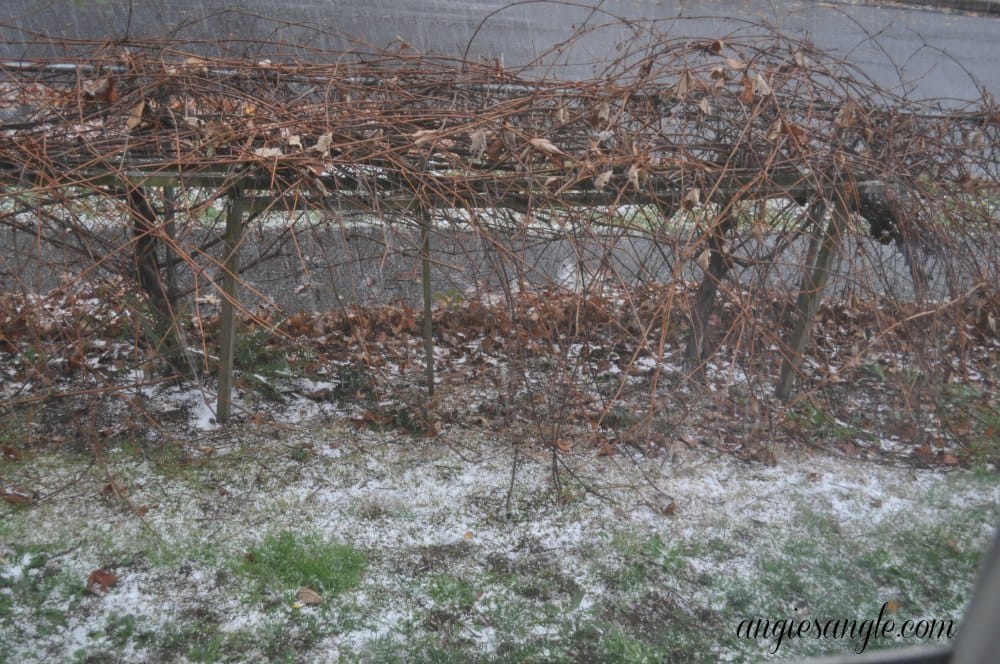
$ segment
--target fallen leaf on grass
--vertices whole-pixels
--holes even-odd
[[[86,590],[92,594],[99,595],[107,593],[110,589],[116,585],[118,581],[118,577],[114,574],[101,569],[97,569],[90,573],[86,582]]]
[[[101,491],[102,496],[110,496],[123,497],[128,495],[128,488],[124,483],[118,480],[111,480],[105,484]]]
[[[768,446],[762,446],[754,451],[751,456],[752,460],[771,466],[775,466],[777,463],[777,458],[772,448]]]
[[[321,604],[323,600],[320,594],[308,587],[303,586],[299,588],[296,594],[297,599],[304,605],[317,605]]]
[[[689,448],[694,449],[699,447],[700,441],[693,437],[685,435],[679,436],[679,440],[683,443]]]
[[[845,441],[838,444],[838,446],[842,452],[846,457],[853,458],[857,458],[859,454],[859,450],[857,446],[850,442]]]
[[[947,465],[958,465],[960,462],[959,458],[955,455],[951,453],[944,453],[941,458],[942,462]]]
[[[2,447],[3,451],[3,456],[6,460],[13,461],[20,461],[23,457],[23,453],[18,449],[11,446],[6,445]]]
[[[0,488],[0,495],[6,503],[21,505],[31,505],[35,503],[35,498],[28,492],[22,489],[12,487]]]
[[[606,441],[601,441],[601,446],[597,453],[597,457],[603,457],[610,456],[614,454],[614,447],[610,442]]]

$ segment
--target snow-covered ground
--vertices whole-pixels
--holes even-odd
[[[774,465],[749,463],[676,440],[651,455],[599,455],[583,446],[558,452],[559,486],[553,484],[551,450],[492,431],[447,425],[434,439],[359,427],[333,418],[324,424],[266,424],[204,432],[187,441],[158,441],[159,448],[109,447],[97,459],[40,451],[4,461],[2,483],[32,494],[32,505],[4,505],[0,541],[0,660],[15,662],[68,661],[335,661],[342,659],[425,661],[441,655],[509,661],[531,655],[540,659],[636,661],[673,652],[677,660],[793,658],[807,654],[845,652],[858,646],[857,639],[788,639],[775,651],[773,639],[747,640],[735,635],[742,618],[874,619],[886,601],[899,618],[958,619],[970,594],[973,572],[1000,515],[1000,484],[990,472],[913,470],[799,450],[782,452]],[[367,563],[359,583],[312,606],[297,600],[296,584],[268,583],[257,593],[241,569],[267,536],[282,533],[344,544],[364,553]],[[84,590],[96,569],[113,574],[117,582],[106,592]],[[871,643],[871,648],[920,640]]]

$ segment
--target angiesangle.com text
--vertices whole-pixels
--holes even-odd
[[[775,654],[786,639],[848,639],[855,643],[855,652],[863,654],[873,640],[899,637],[906,639],[914,638],[926,640],[952,639],[955,633],[954,620],[923,619],[899,621],[885,615],[891,612],[887,601],[882,606],[876,619],[844,619],[794,618],[771,620],[759,618],[741,620],[737,628],[737,637],[749,639],[770,641],[769,653]]]

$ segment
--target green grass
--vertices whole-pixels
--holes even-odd
[[[865,440],[876,440],[877,438],[872,432],[864,430],[861,426],[862,422],[856,420],[850,423],[844,423],[829,415],[822,410],[812,405],[808,405],[798,411],[790,411],[788,415],[789,419],[798,423],[816,439],[841,441],[850,443],[860,439]]]
[[[803,504],[799,516],[771,547],[753,555],[749,575],[742,578],[717,577],[710,586],[727,605],[721,614],[722,623],[736,626],[743,618],[874,619],[884,602],[892,602],[898,619],[931,617],[959,621],[969,594],[969,585],[983,554],[982,531],[977,525],[990,518],[983,510],[951,509],[945,520],[932,523],[885,523],[871,530],[864,538],[844,538],[834,519]],[[800,657],[844,653],[857,644],[838,640],[808,639],[783,642],[780,655]],[[741,642],[729,634],[727,646],[750,657],[761,657],[770,643]],[[918,645],[915,640],[870,641],[868,649]]]
[[[129,649],[152,661],[311,661],[324,656],[342,661],[431,662],[702,662],[729,655],[735,662],[768,659],[771,641],[738,638],[735,627],[745,618],[873,619],[885,601],[897,602],[893,618],[949,618],[961,616],[991,525],[1000,517],[995,470],[984,468],[942,476],[926,472],[927,482],[886,508],[895,516],[876,521],[879,509],[862,497],[856,507],[873,513],[853,515],[826,506],[844,497],[813,490],[810,480],[783,485],[764,498],[781,517],[746,519],[737,511],[691,515],[712,505],[679,500],[678,514],[657,524],[625,518],[604,521],[576,546],[551,545],[532,533],[502,549],[488,546],[490,535],[549,514],[558,528],[578,522],[591,529],[594,502],[587,495],[567,503],[545,484],[517,489],[510,519],[504,514],[502,493],[485,492],[467,500],[469,522],[429,544],[397,544],[368,552],[327,538],[325,515],[296,531],[285,525],[302,503],[281,490],[302,480],[304,464],[319,472],[322,456],[303,464],[287,464],[288,445],[275,445],[270,458],[256,441],[200,463],[175,463],[168,451],[160,469],[155,450],[124,438],[107,454],[110,464],[143,503],[159,503],[150,516],[164,542],[132,522],[119,503],[98,496],[105,478],[98,472],[83,476],[84,457],[43,453],[13,465],[20,477],[43,477],[57,469],[90,499],[86,510],[40,534],[36,523],[48,522],[54,502],[19,510],[0,504],[0,571],[18,565],[27,552],[34,571],[16,580],[0,580],[0,631],[22,650],[5,650],[0,638],[0,661],[25,658],[35,635],[54,649],[67,628],[86,623],[92,641],[75,661],[112,662]],[[266,532],[251,539],[173,519],[169,513],[194,497],[230,513],[219,485],[238,496],[245,490],[260,498],[251,520]],[[121,572],[123,592],[174,592],[182,598],[166,623],[150,624],[143,608],[125,608],[83,593],[85,574],[99,564]],[[342,516],[392,532],[396,523],[411,529],[420,510],[373,491],[343,508]],[[849,640],[789,639],[782,643],[776,659],[849,653],[856,645]],[[345,454],[321,469],[325,481],[340,485],[366,471]],[[449,456],[427,461],[427,476],[446,483],[455,480],[463,465]],[[324,596],[322,605],[295,608],[295,591],[307,585]],[[920,644],[912,640],[871,642],[869,649]],[[351,635],[378,635],[353,647]],[[957,395],[975,405],[981,394]],[[471,542],[461,538],[466,527],[476,532]],[[568,493],[581,492],[573,482],[565,483]],[[700,529],[691,530],[688,519],[699,519]],[[272,478],[259,479],[266,463]]]
[[[993,392],[960,383],[952,383],[941,387],[938,396],[941,415],[947,429],[959,440],[968,459],[973,465],[986,464],[1000,464],[1000,401]]]
[[[0,576],[0,610],[0,632],[12,636],[29,634],[36,638],[55,634],[68,625],[68,615],[73,612],[83,599],[84,587],[83,581],[60,567],[57,562],[52,562],[43,547],[15,548],[9,560],[16,564],[28,560],[22,567],[24,574],[19,578]]]
[[[476,600],[477,594],[471,583],[460,577],[449,574],[435,575],[431,580],[428,593],[437,605],[455,611],[464,612],[471,609]]]
[[[267,589],[294,590],[301,586],[307,586],[325,595],[335,595],[357,587],[361,580],[366,567],[366,557],[363,552],[351,546],[327,542],[315,536],[297,536],[287,530],[277,534],[266,536],[260,545],[249,550],[236,566],[237,573],[253,581],[259,592]]]

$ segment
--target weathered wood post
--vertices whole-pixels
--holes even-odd
[[[435,375],[432,312],[431,257],[430,236],[432,220],[431,210],[427,207],[422,206],[420,212],[421,246],[423,301],[423,337],[425,354],[427,391],[430,398],[434,396],[434,381]]]
[[[234,354],[236,340],[239,264],[239,248],[242,237],[243,204],[238,190],[234,189],[229,192],[226,221],[223,271],[223,296],[221,306],[220,349],[218,373],[218,388],[216,420],[219,424],[226,424],[231,416]]]
[[[731,208],[735,205],[731,202],[720,218],[716,220],[710,230],[707,245],[710,257],[692,309],[692,326],[685,352],[686,361],[692,374],[703,376],[705,361],[709,354],[705,344],[705,339],[708,321],[713,309],[719,286],[732,266],[732,259],[725,251],[726,235],[737,224]]]
[[[780,400],[787,400],[794,386],[795,377],[801,364],[805,347],[810,337],[815,315],[824,289],[830,274],[830,269],[836,256],[842,234],[846,228],[850,211],[853,207],[857,195],[852,185],[833,192],[835,198],[830,222],[827,226],[810,272],[807,261],[806,274],[799,294],[797,306],[798,319],[790,337],[775,395]]]

